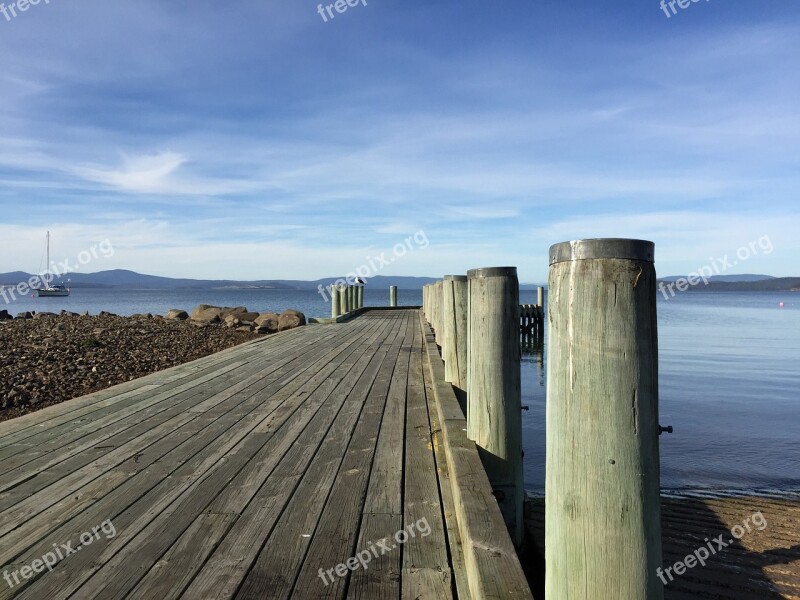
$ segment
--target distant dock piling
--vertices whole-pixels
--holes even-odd
[[[339,289],[339,296],[340,314],[345,314],[349,312],[348,299],[348,289],[346,285],[342,285]]]
[[[390,307],[398,307],[398,301],[397,286],[390,286],[389,290],[390,302]]]
[[[549,600],[584,598],[588,589],[596,600],[662,600],[665,588],[656,573],[662,562],[659,488],[657,331],[656,326],[656,281],[653,243],[639,240],[601,239],[556,244],[550,249],[548,366],[547,370],[546,553],[546,593]]]
[[[441,346],[442,340],[442,335],[439,322],[440,304],[439,300],[440,288],[440,281],[437,281],[429,285],[428,311],[426,316],[434,331],[436,338],[437,345]]]
[[[330,286],[331,300],[331,316],[334,320],[341,315],[340,304],[340,294],[336,285],[334,284]]]

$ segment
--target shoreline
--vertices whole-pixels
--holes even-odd
[[[249,313],[245,307],[228,308],[199,305],[192,314],[176,309],[163,316],[150,314],[123,316],[103,312],[97,315],[79,315],[64,311],[59,316],[52,313],[26,313],[14,319],[0,309],[0,423],[37,410],[183,364],[262,337],[280,330],[305,325],[305,316],[295,311],[285,311],[284,315]]]

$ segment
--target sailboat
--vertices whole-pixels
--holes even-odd
[[[65,297],[70,295],[70,289],[62,285],[51,286],[50,283],[51,277],[42,277],[45,287],[35,289],[37,297]],[[50,255],[50,233],[48,230],[47,235],[47,260],[46,264],[48,269],[45,273],[49,275]]]

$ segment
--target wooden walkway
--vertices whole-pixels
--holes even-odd
[[[310,326],[271,336],[200,360],[0,424],[0,586],[0,599],[133,598],[137,599],[298,598],[480,598],[505,588],[504,597],[530,598],[483,471],[475,468],[477,453],[458,436],[462,418],[443,400],[444,383],[432,379],[442,366],[426,353],[432,342],[416,310],[370,311],[347,323]],[[360,555],[364,563],[347,562]]]

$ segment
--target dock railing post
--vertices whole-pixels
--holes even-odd
[[[364,285],[362,284],[358,284],[357,291],[357,308],[363,308],[364,304]]]
[[[516,267],[500,267],[468,270],[467,421],[467,436],[476,443],[485,469],[514,543],[519,548],[522,544],[524,535],[523,506],[524,495],[522,462],[521,389],[519,325],[520,320],[519,286]]]
[[[466,415],[467,350],[467,277],[463,275],[446,275],[444,279],[443,308],[443,337],[442,354],[445,366],[445,381],[452,384],[462,409]]]
[[[389,290],[390,292],[390,307],[397,307],[397,286],[390,286]]]
[[[340,315],[340,295],[337,286],[334,284],[330,286],[331,300],[331,317],[335,319]]]
[[[550,250],[546,444],[546,596],[550,600],[584,597],[589,589],[593,600],[662,600],[665,589],[658,576],[662,565],[660,502],[656,288],[653,242],[623,239],[579,240],[555,245]]]

